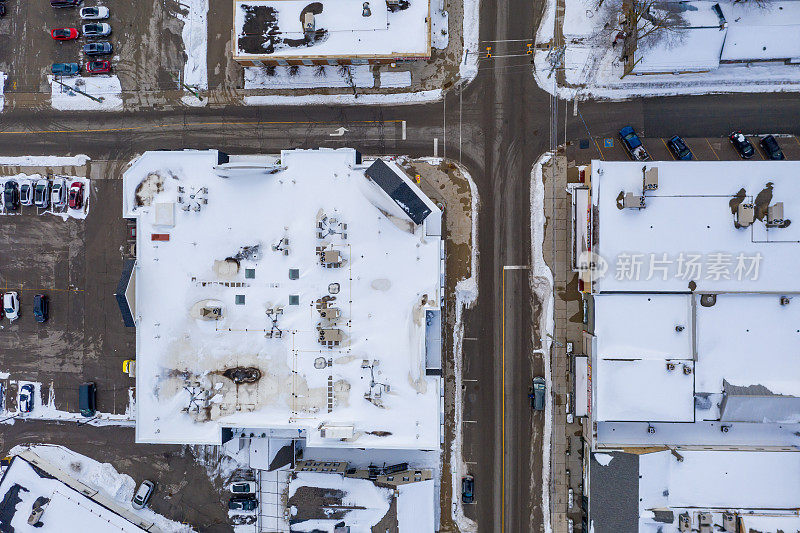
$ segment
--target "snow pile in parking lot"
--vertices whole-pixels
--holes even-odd
[[[107,497],[112,499],[129,511],[148,521],[153,522],[160,531],[167,533],[189,533],[194,531],[190,526],[168,519],[148,508],[137,510],[131,506],[131,500],[138,484],[133,478],[125,474],[120,474],[111,464],[102,463],[61,446],[45,444],[39,444],[28,446],[16,446],[10,451],[10,455],[16,455],[27,449],[59,468],[82,483],[98,491]],[[154,497],[158,497],[157,491]]]
[[[61,110],[93,110],[110,111],[121,110],[123,106],[121,95],[121,86],[118,76],[108,76],[80,77],[63,78],[54,82],[54,76],[47,76],[51,86],[51,104],[53,108]],[[87,94],[102,101],[99,102],[85,95]]]
[[[208,0],[190,0],[181,3],[181,7],[188,11],[178,13],[178,18],[184,22],[182,33],[186,58],[182,82],[195,88],[203,90],[208,88],[207,61],[207,24]]]

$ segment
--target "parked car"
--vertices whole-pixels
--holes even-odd
[[[51,197],[50,202],[53,207],[62,207],[66,204],[67,200],[66,181],[62,178],[54,178],[51,189]]]
[[[528,395],[531,401],[531,407],[535,410],[539,411],[544,410],[546,395],[546,383],[544,377],[538,376],[533,378],[532,383],[531,391]]]
[[[28,181],[23,181],[20,186],[20,204],[24,206],[28,206],[33,205],[33,184]]]
[[[1,17],[5,16],[6,12],[5,6],[4,4],[0,4],[0,17]]]
[[[82,0],[50,0],[51,7],[58,8],[64,8],[75,7],[80,4]]]
[[[249,481],[242,481],[240,482],[236,482],[229,484],[228,489],[231,493],[236,494],[256,494],[256,483]]]
[[[140,485],[132,499],[132,506],[134,509],[141,510],[146,506],[154,490],[154,484],[148,480],[144,480]]]
[[[96,412],[96,386],[94,382],[87,382],[79,385],[79,409],[81,416],[88,417],[93,417]]]
[[[55,40],[63,41],[72,40],[76,39],[79,35],[77,28],[59,28],[51,30],[51,37]]]
[[[105,36],[109,35],[111,32],[111,26],[106,23],[90,23],[82,25],[82,32],[85,37],[89,38],[93,38]]]
[[[19,205],[19,187],[17,182],[13,180],[8,180],[5,184],[3,194],[3,203],[5,211],[16,211]]]
[[[5,315],[9,320],[13,322],[18,318],[19,314],[19,304],[18,295],[16,291],[11,291],[3,294],[3,306]]]
[[[469,504],[474,503],[474,479],[472,475],[467,475],[462,478],[462,503]]]
[[[86,72],[90,74],[96,74],[111,73],[111,65],[110,61],[104,60],[100,60],[96,61],[86,62]]]
[[[650,156],[644,147],[640,139],[631,126],[625,126],[618,132],[622,143],[625,149],[631,158],[637,161],[650,161]]]
[[[667,142],[668,147],[677,160],[693,160],[693,154],[681,137],[676,135],[670,138]]]
[[[84,185],[81,181],[76,181],[71,184],[69,191],[69,199],[68,204],[70,208],[75,209],[80,209],[83,205],[83,197]]]
[[[80,72],[80,65],[76,63],[54,63],[51,67],[51,73],[55,75],[69,76],[78,75]]]
[[[110,13],[108,8],[104,6],[93,6],[91,7],[87,7],[81,8],[80,13],[80,18],[84,20],[98,20],[107,19]]]
[[[253,511],[257,509],[258,505],[257,499],[254,496],[250,495],[248,496],[232,496],[229,501],[228,506],[228,510],[234,510]]]
[[[49,304],[47,295],[41,294],[36,294],[34,298],[33,308],[34,316],[37,322],[42,323],[46,322],[48,318],[49,312]]]
[[[31,384],[23,384],[20,388],[18,399],[18,410],[23,413],[28,413],[32,411],[34,406],[34,386]]]
[[[39,208],[46,208],[49,206],[50,192],[50,183],[46,178],[42,178],[36,181],[34,191],[34,205]]]
[[[770,160],[784,160],[785,157],[777,141],[773,135],[768,135],[760,139],[760,144],[765,153]]]
[[[83,46],[83,50],[84,54],[92,56],[93,55],[105,55],[113,53],[113,47],[110,42],[103,41],[101,42],[96,42],[87,44]]]
[[[735,131],[729,136],[729,140],[742,158],[748,159],[754,156],[754,147],[741,131]]]

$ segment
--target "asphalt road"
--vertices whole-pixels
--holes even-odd
[[[96,159],[124,159],[148,149],[216,148],[233,153],[275,152],[282,149],[353,146],[368,154],[434,155],[434,139],[438,139],[438,155],[460,160],[471,172],[481,195],[479,226],[479,302],[466,315],[464,351],[466,388],[465,418],[475,422],[465,426],[465,459],[471,463],[476,482],[476,504],[465,511],[478,520],[481,531],[542,531],[541,464],[531,465],[527,459],[530,448],[540,449],[544,422],[541,416],[532,417],[526,396],[531,376],[542,372],[542,361],[530,357],[536,335],[530,322],[537,313],[526,271],[503,267],[530,265],[530,235],[529,176],[533,162],[556,141],[608,136],[627,123],[649,137],[667,137],[677,133],[689,137],[718,137],[738,128],[749,133],[799,133],[800,101],[795,95],[718,95],[581,103],[575,113],[572,103],[558,102],[554,121],[550,97],[536,87],[525,57],[481,61],[478,77],[462,91],[450,90],[444,101],[425,105],[352,107],[312,106],[258,108],[201,109],[92,115],[35,111],[17,111],[0,114],[0,152],[7,155],[84,153]],[[485,1],[481,3],[481,42],[533,37],[541,3]],[[329,136],[340,126],[348,130],[342,138]],[[407,136],[403,140],[401,122],[406,120]]]

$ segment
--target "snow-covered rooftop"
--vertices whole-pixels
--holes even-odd
[[[800,279],[791,267],[800,256],[800,224],[790,224],[786,227],[766,227],[766,208],[782,201],[784,219],[791,220],[800,210],[800,179],[800,162],[778,161],[683,162],[652,162],[646,163],[593,161],[592,166],[592,194],[594,235],[592,251],[608,262],[608,271],[593,280],[593,292],[648,291],[688,292],[693,282],[698,292],[800,292]],[[658,170],[658,189],[646,192],[644,209],[619,208],[618,203],[622,193],[642,194],[643,166]],[[755,204],[756,219],[750,227],[735,228],[735,213],[742,202]]]
[[[377,58],[430,57],[429,0],[400,0],[393,12],[384,1],[370,3],[359,0],[345,0],[314,2],[295,0],[234,0],[234,56],[238,59],[272,58],[277,59],[348,58],[352,57]],[[310,29],[303,25],[309,20],[314,20]]]
[[[257,156],[228,157],[215,151],[146,152],[124,173],[124,216],[137,218],[136,314],[137,354],[137,442],[220,443],[222,427],[284,428],[306,437],[308,445],[432,449],[439,448],[439,381],[425,372],[426,311],[440,309],[441,212],[392,161],[388,163],[432,210],[421,226],[414,224],[384,190],[368,179],[355,149],[285,150],[279,157]]]

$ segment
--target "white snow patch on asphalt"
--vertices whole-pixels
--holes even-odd
[[[542,511],[545,533],[552,532],[550,517],[550,465],[552,422],[552,383],[550,365],[551,342],[554,330],[554,315],[553,276],[543,257],[543,245],[545,221],[544,188],[542,170],[543,165],[551,159],[553,153],[547,152],[534,165],[531,175],[531,191],[530,195],[531,217],[532,268],[531,289],[544,308],[538,330],[544,334],[540,354],[544,363],[544,371],[547,390],[551,398],[545,405],[542,453]],[[533,480],[531,480],[531,489],[533,489]],[[536,453],[532,447],[531,454]]]
[[[111,76],[97,76],[60,78],[62,85],[54,81],[54,76],[48,74],[48,80],[51,86],[51,104],[53,108],[61,110],[77,110],[118,111],[123,109],[123,103],[121,97],[122,90],[119,78],[115,75]],[[71,89],[77,89],[103,101],[98,102]]]
[[[207,26],[208,0],[183,0],[180,6],[188,11],[178,13],[178,18],[184,22],[182,37],[187,58],[184,66],[183,79],[184,83],[197,89],[204,90],[208,88],[207,58]]]

